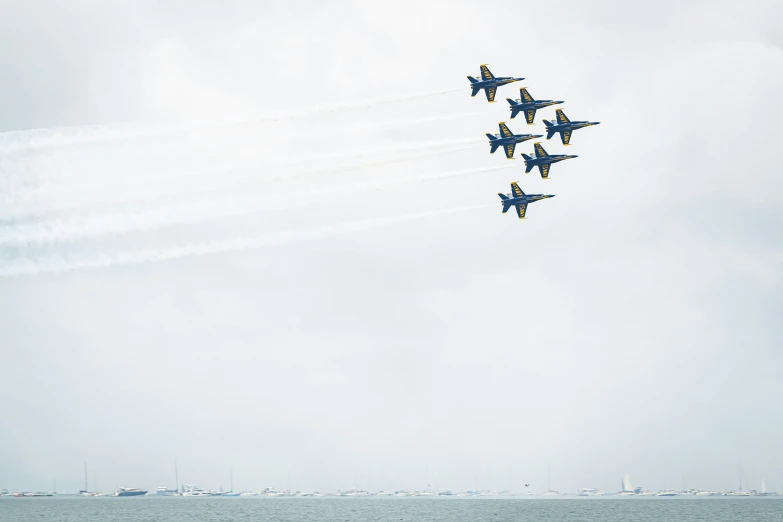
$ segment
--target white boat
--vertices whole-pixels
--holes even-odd
[[[127,497],[142,496],[147,494],[147,490],[142,490],[138,488],[126,487],[120,487],[117,492],[114,493],[114,496],[121,497]]]
[[[338,490],[335,496],[350,496],[354,497],[359,496],[368,496],[371,494],[368,492],[354,487],[347,490]]]
[[[577,495],[580,496],[596,496],[603,495],[603,494],[599,489],[595,488],[582,488],[577,490]]]
[[[185,484],[183,487],[184,489],[181,495],[189,497],[201,497],[216,496],[210,491],[206,491],[194,485]]]
[[[698,491],[693,494],[696,496],[712,496],[716,495],[716,493],[712,491]]]
[[[173,496],[178,494],[178,490],[174,489],[169,489],[165,486],[159,486],[156,491],[157,495],[166,496]]]
[[[655,496],[666,497],[676,496],[677,492],[673,490],[662,490],[655,494]]]

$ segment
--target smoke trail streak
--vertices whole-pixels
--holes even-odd
[[[341,223],[302,230],[291,230],[268,234],[260,237],[242,237],[219,241],[191,244],[156,250],[140,250],[110,255],[100,255],[90,259],[73,260],[55,257],[40,259],[25,259],[0,268],[0,277],[12,277],[65,272],[81,269],[110,267],[146,263],[152,263],[182,258],[257,249],[332,237],[345,234],[359,232],[399,223],[442,216],[486,208],[493,206],[486,204],[384,218]]]
[[[291,162],[254,167],[226,167],[199,172],[198,178],[214,178],[221,182],[223,186],[186,189],[181,188],[194,182],[194,177],[190,176],[164,179],[173,184],[168,192],[158,187],[156,196],[130,199],[120,193],[114,192],[110,195],[106,195],[94,204],[88,201],[73,204],[69,194],[60,192],[60,197],[64,203],[57,205],[47,201],[46,207],[29,197],[38,189],[29,189],[22,183],[17,185],[9,184],[6,194],[14,199],[3,201],[3,207],[0,211],[0,222],[51,217],[63,212],[71,212],[86,208],[97,208],[124,203],[145,204],[163,200],[172,196],[177,198],[207,196],[223,193],[229,194],[265,186],[272,182],[288,179],[298,179],[382,167],[470,149],[480,146],[476,137],[438,142],[417,143],[356,152],[325,154]],[[235,176],[243,172],[257,174],[261,171],[266,171],[301,166],[311,162],[341,159],[350,160],[409,151],[414,153],[398,157],[350,165],[293,172],[282,172],[272,178],[258,178],[243,180],[231,179],[226,181],[226,175],[231,174]],[[32,201],[33,205],[18,204],[25,198]],[[442,148],[447,145],[458,145],[465,144],[465,146]],[[154,189],[154,186],[145,185],[145,190]],[[53,187],[47,185],[46,190],[51,191]]]
[[[299,208],[331,194],[338,196],[408,184],[439,180],[507,169],[514,165],[505,165],[410,177],[381,182],[321,188],[306,185],[292,193],[282,193],[273,197],[232,200],[209,201],[192,204],[178,202],[160,207],[145,207],[129,213],[119,213],[60,219],[39,223],[0,227],[0,247],[37,247],[72,242],[85,239],[136,232],[156,231],[167,227],[203,223],[213,220],[248,216],[261,213]]]
[[[209,128],[226,128],[249,125],[266,122],[274,122],[292,118],[296,118],[354,110],[424,99],[460,91],[462,89],[449,89],[402,96],[356,102],[307,107],[297,111],[283,112],[230,122],[216,123],[212,122],[172,125],[155,128],[124,129],[120,126],[104,125],[95,125],[64,127],[57,127],[0,132],[0,153],[9,153],[85,144],[105,143],[117,141],[138,139],[180,133]]]

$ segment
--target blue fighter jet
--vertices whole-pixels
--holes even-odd
[[[520,219],[524,219],[525,217],[528,204],[544,199],[554,197],[554,195],[546,195],[536,194],[526,195],[520,188],[517,182],[511,182],[511,192],[507,195],[498,192],[503,208],[502,213],[506,213],[512,206],[516,207],[517,214]]]
[[[561,109],[556,110],[557,123],[553,123],[547,120],[543,120],[547,128],[547,135],[546,139],[548,140],[556,133],[560,133],[561,138],[563,145],[567,146],[570,145],[570,140],[573,129],[574,130],[590,126],[597,125],[601,122],[577,121],[571,122]]]
[[[544,108],[552,105],[565,103],[564,101],[546,100],[534,100],[527,90],[525,87],[520,89],[520,99],[514,100],[507,98],[507,102],[509,103],[511,112],[511,119],[514,119],[519,112],[524,111],[528,125],[533,125],[535,116],[536,110]]]
[[[494,102],[497,87],[518,81],[524,80],[524,78],[510,77],[495,77],[489,70],[486,64],[482,64],[480,67],[481,71],[481,81],[471,76],[467,76],[467,77],[471,83],[472,92],[471,96],[475,97],[479,91],[479,90],[484,89],[487,99],[490,103]]]
[[[489,139],[489,143],[491,147],[490,153],[494,154],[498,147],[503,147],[506,154],[507,159],[513,159],[513,156],[516,144],[532,139],[542,137],[542,135],[520,134],[513,134],[504,122],[499,122],[499,133],[494,135],[487,133],[485,134]]]
[[[579,157],[576,155],[549,155],[539,142],[534,143],[535,155],[535,159],[525,154],[522,154],[525,160],[526,169],[524,173],[529,173],[536,165],[539,169],[542,179],[548,179],[551,164],[565,160]]]

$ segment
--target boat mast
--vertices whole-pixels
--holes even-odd
[[[174,463],[175,465],[175,470],[176,490],[178,494],[179,492],[179,488],[180,488],[179,484],[178,475],[177,465],[176,458]]]
[[[87,465],[85,460],[84,466],[85,474],[85,478],[84,491],[87,492],[88,492],[88,484]]]
[[[230,490],[233,494],[233,467],[230,467]]]

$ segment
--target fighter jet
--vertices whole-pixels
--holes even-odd
[[[549,155],[539,142],[534,143],[535,155],[535,159],[525,154],[522,154],[525,160],[526,169],[524,173],[528,173],[536,166],[538,166],[542,179],[548,179],[551,164],[565,160],[579,157],[576,155]]]
[[[511,182],[511,192],[507,195],[498,192],[503,208],[502,213],[506,213],[513,205],[516,209],[519,219],[524,219],[525,217],[528,204],[544,199],[554,197],[554,195],[546,195],[536,194],[526,195],[520,188],[517,182]]]
[[[471,83],[472,92],[471,96],[475,97],[479,91],[479,90],[484,89],[488,102],[494,102],[497,87],[518,81],[524,80],[524,78],[510,77],[495,77],[489,70],[486,64],[482,64],[480,67],[481,71],[481,81],[471,76],[467,76],[467,77]]]
[[[528,125],[533,125],[536,111],[537,109],[541,109],[552,105],[564,103],[564,101],[544,100],[534,100],[525,87],[520,89],[520,99],[514,100],[507,98],[507,102],[509,103],[511,112],[511,119],[514,119],[517,114],[521,111],[524,111]]]
[[[561,108],[556,110],[557,123],[553,123],[547,120],[543,120],[547,128],[547,135],[546,139],[548,140],[556,133],[560,133],[561,138],[563,145],[567,146],[570,145],[570,140],[572,131],[578,129],[599,124],[600,122],[579,121],[571,122]]]
[[[507,159],[513,159],[513,156],[516,144],[532,139],[542,137],[542,135],[520,134],[513,134],[504,122],[499,122],[499,133],[494,135],[487,133],[485,134],[489,139],[489,143],[491,147],[490,153],[494,154],[498,147],[503,147],[506,154]]]

